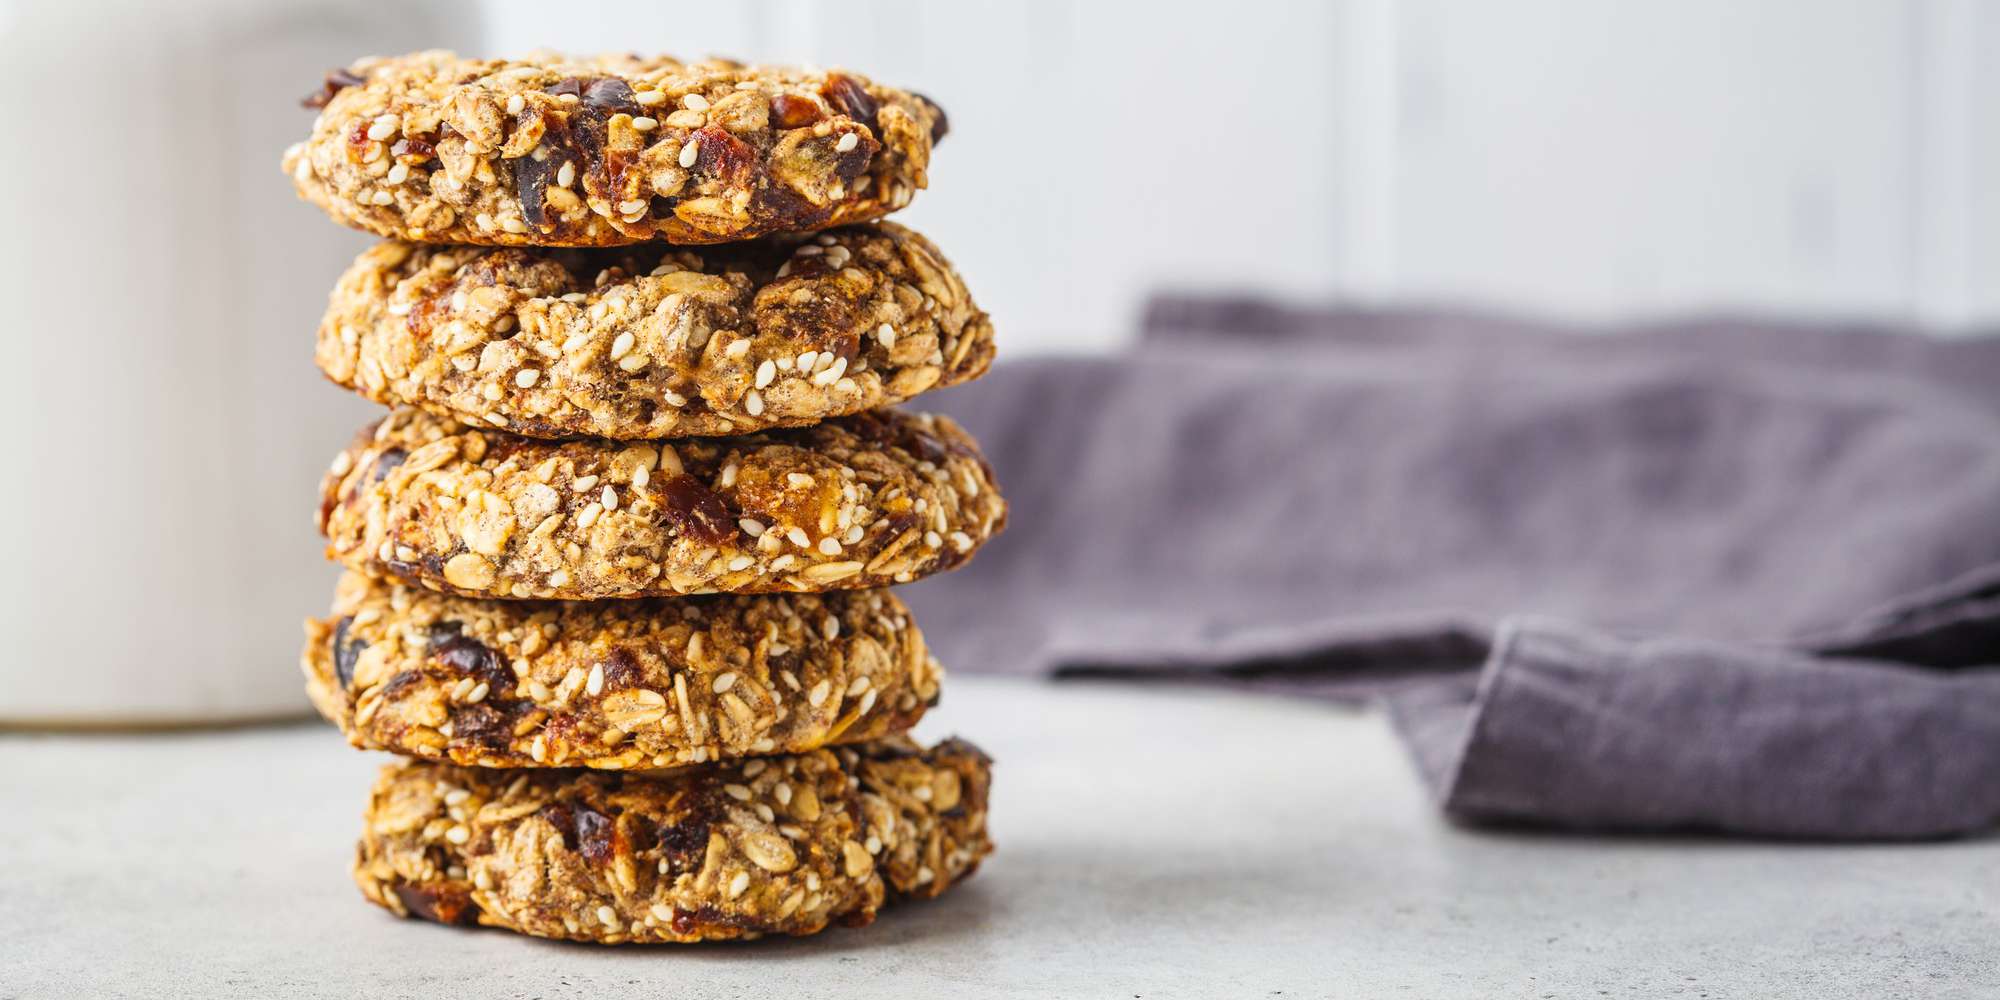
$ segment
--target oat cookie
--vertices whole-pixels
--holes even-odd
[[[934,897],[971,874],[991,849],[985,822],[991,762],[973,745],[953,739],[927,750],[902,739],[696,768],[661,776],[608,772],[487,770],[424,762],[401,762],[385,767],[373,791],[354,872],[367,898],[397,913],[452,924],[500,927],[531,935],[604,943],[684,942],[818,932],[834,921],[866,925],[885,901]]]
[[[383,404],[412,404],[454,419],[536,437],[662,438],[734,434],[804,424],[887,405],[983,375],[993,356],[992,327],[954,271],[929,240],[901,226],[885,223],[841,228],[817,235],[697,249],[654,245],[603,250],[444,247],[389,241],[362,254],[340,280],[319,329],[316,362],[331,379]]]
[[[360,748],[489,767],[665,768],[876,739],[908,730],[937,698],[942,671],[901,602],[885,590],[596,602],[526,602],[465,599],[349,572],[339,584],[332,617],[308,622],[303,664],[312,702]]]
[[[670,442],[542,441],[480,430],[404,407],[363,432],[335,461],[323,483],[319,522],[332,556],[360,571],[400,576],[440,591],[475,596],[583,600],[717,592],[752,593],[868,588],[897,583],[955,567],[1004,525],[1006,507],[971,437],[946,418],[890,410],[872,411],[807,427],[726,438],[693,438]]]
[[[853,73],[614,55],[576,58],[544,54],[520,60],[477,60],[433,51],[360,61],[331,75],[307,105],[322,108],[308,139],[288,149],[283,161],[300,194],[342,223],[385,236],[424,242],[491,245],[610,246],[657,240],[686,244],[714,243],[878,218],[904,205],[925,185],[931,146],[947,129],[943,111],[923,97],[877,84]]]

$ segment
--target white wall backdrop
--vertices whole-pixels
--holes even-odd
[[[297,201],[276,161],[311,119],[297,103],[327,69],[362,55],[446,45],[473,52],[633,49],[842,64],[929,93],[951,111],[955,126],[908,220],[938,238],[998,320],[1006,356],[1110,348],[1129,334],[1141,298],[1153,288],[1256,288],[1299,297],[1476,304],[1586,318],[1726,307],[1811,314],[1854,313],[1962,327],[2000,314],[2000,3],[1973,0],[1348,0],[1318,4],[1254,0],[841,0],[420,1],[395,7],[352,0],[0,0],[0,69],[15,92],[63,95],[19,106],[18,135],[64,135],[66,153],[0,159],[10,239],[0,239],[0,293],[13,307],[0,409],[26,436],[22,462],[42,485],[0,495],[0,620],[16,649],[0,666],[0,719],[197,719],[296,710],[298,619],[323,609],[331,578],[309,517],[325,461],[380,409],[326,385],[310,364],[310,339],[336,274],[368,241]],[[77,128],[77,107],[121,107],[119,128]]]
[[[1340,2],[1057,0],[941,4],[910,0],[755,0],[720,10],[638,2],[550,21],[541,2],[489,6],[493,49],[655,47],[845,65],[931,93],[955,118],[928,191],[907,215],[960,262],[1017,351],[1104,348],[1126,335],[1140,296],[1152,287],[1261,287],[1288,294],[1488,304],[1587,319],[1726,307],[1812,315],[1856,312],[1957,328],[2000,314],[2000,115],[2000,5],[1970,0],[1344,0]]]

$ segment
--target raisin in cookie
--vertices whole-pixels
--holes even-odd
[[[425,242],[495,245],[610,246],[657,240],[686,244],[715,243],[878,218],[906,204],[926,182],[931,146],[945,133],[946,116],[927,99],[844,72],[749,66],[726,61],[685,63],[665,57],[547,55],[520,60],[474,60],[432,51],[363,61],[333,73],[307,104],[321,109],[309,138],[287,150],[283,161],[300,194],[342,223],[385,236]]]
[[[885,590],[599,602],[497,601],[457,597],[350,573],[339,584],[332,618],[308,622],[303,664],[312,701],[357,747],[486,767],[666,768],[761,754],[802,752],[905,732],[936,701],[942,671],[901,602]]]
[[[404,407],[363,432],[323,479],[319,523],[333,557],[362,572],[396,575],[436,590],[470,596],[583,600],[720,592],[753,593],[869,588],[899,583],[957,566],[1004,525],[1006,507],[972,438],[946,418],[890,410],[872,411],[807,427],[724,438],[693,438],[670,442],[544,441],[485,431]]]
[[[982,375],[993,358],[992,327],[954,271],[928,239],[900,226],[887,223],[840,228],[816,236],[695,249],[662,245],[601,250],[444,247],[390,241],[364,252],[341,278],[319,329],[316,360],[327,377],[380,403],[414,405],[444,416],[536,437],[668,438],[734,434],[814,422],[887,405]]]
[[[927,750],[900,739],[706,767],[661,776],[595,771],[506,771],[407,761],[385,767],[372,793],[354,870],[365,897],[399,914],[450,924],[494,926],[537,936],[604,943],[679,942],[817,933],[835,919],[850,925],[868,924],[885,901],[934,897],[971,874],[992,848],[985,829],[991,762],[973,745],[953,739]]]

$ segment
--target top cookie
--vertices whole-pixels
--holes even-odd
[[[700,245],[875,219],[907,204],[916,189],[924,187],[931,144],[946,133],[944,112],[920,95],[881,86],[852,73],[628,56],[573,58],[547,54],[523,60],[473,60],[431,51],[360,62],[331,74],[307,105],[323,108],[308,139],[288,149],[283,162],[301,195],[349,226],[412,241],[493,245],[614,246],[653,240]]]

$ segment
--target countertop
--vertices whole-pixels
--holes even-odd
[[[608,949],[400,921],[362,901],[346,875],[359,811],[379,756],[353,752],[326,726],[305,724],[174,735],[0,737],[5,873],[0,879],[0,997],[120,996],[269,997],[897,997],[1789,997],[2000,996],[2000,840],[1864,846],[1674,838],[1614,838],[1466,830],[1439,818],[1379,714],[1196,689],[1031,683],[957,677],[921,731],[931,738],[957,731],[996,756],[992,824],[999,851],[975,879],[937,901],[889,910],[870,928],[727,946]]]

